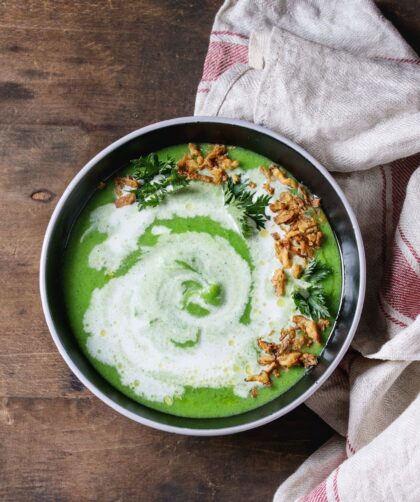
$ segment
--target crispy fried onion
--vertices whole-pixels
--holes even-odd
[[[295,315],[292,319],[292,325],[281,330],[278,342],[265,340],[261,337],[257,342],[259,348],[262,352],[258,360],[259,365],[264,366],[260,373],[247,376],[245,380],[249,382],[256,382],[266,386],[272,386],[271,375],[278,376],[281,370],[286,370],[293,366],[301,366],[308,368],[316,365],[318,361],[317,356],[304,350],[315,344],[321,343],[320,331],[323,331],[329,324],[327,320],[321,320],[316,323],[312,320],[300,315]],[[252,392],[254,398],[256,392],[253,387]]]
[[[223,145],[214,145],[212,149],[205,157],[199,148],[196,144],[190,143],[188,145],[189,153],[184,155],[177,163],[178,167],[178,172],[183,176],[190,180],[200,181],[219,185],[227,181],[228,176],[227,171],[239,167],[239,161],[230,159],[227,154],[227,148]],[[199,172],[203,170],[207,172]]]

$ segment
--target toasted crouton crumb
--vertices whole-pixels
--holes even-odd
[[[264,175],[268,182],[269,182],[272,180],[271,169],[266,167],[261,166],[259,169],[262,174]]]
[[[261,383],[266,386],[271,386],[271,381],[268,373],[264,370],[262,370],[259,374],[255,375],[250,375],[245,378],[245,381],[250,382],[257,382]]]
[[[298,216],[298,214],[296,210],[284,210],[279,212],[278,213],[274,218],[275,223],[279,225],[285,223],[289,223],[296,219]]]
[[[226,154],[226,147],[223,145],[214,145],[212,150],[207,154],[204,160],[204,164],[208,166],[211,165],[211,161],[222,155]]]
[[[303,269],[301,265],[296,263],[295,262],[292,266],[291,270],[293,277],[298,278],[301,276]]]
[[[300,361],[306,369],[307,368],[317,365],[318,361],[316,356],[314,354],[308,353],[301,353],[300,360]]]
[[[267,365],[272,364],[275,360],[274,356],[269,355],[265,356],[266,355],[259,357],[258,362],[259,364],[264,366]]]
[[[196,144],[190,143],[189,142],[188,147],[189,151],[191,156],[197,156],[195,157],[201,156],[201,152],[197,146]]]
[[[283,184],[284,184],[292,188],[297,188],[298,184],[295,180],[286,176],[284,172],[277,167],[272,167],[271,171],[274,177]]]
[[[318,328],[322,331],[324,331],[330,324],[329,320],[325,319],[319,319],[317,323]]]
[[[222,168],[216,167],[210,170],[210,171],[213,177],[213,183],[218,185],[226,181],[227,177],[227,174]]]
[[[280,268],[275,271],[273,276],[272,279],[272,284],[274,285],[276,294],[278,296],[283,296],[285,293],[285,289],[287,280],[287,276],[282,268]]]
[[[135,202],[136,198],[135,194],[132,191],[131,193],[127,193],[127,194],[120,197],[115,200],[115,206],[118,208],[133,204]]]
[[[300,360],[300,358],[302,354],[301,352],[295,351],[296,352],[291,352],[281,355],[277,357],[277,360],[280,366],[287,368],[288,368],[297,364]]]
[[[133,178],[129,176],[125,176],[121,177],[117,177],[115,180],[116,187],[123,188],[127,186],[131,188],[137,189],[140,185],[138,181]]]
[[[228,158],[227,153],[227,148],[223,145],[214,145],[209,153],[204,157],[199,147],[196,144],[190,143],[188,145],[189,153],[184,155],[177,163],[179,174],[190,180],[200,181],[218,185],[224,183],[228,178],[226,170],[235,168],[239,166],[239,161]],[[238,175],[233,175],[231,179],[235,178],[234,184],[238,182],[240,178]],[[199,171],[203,169],[207,169],[209,174],[203,174]]]
[[[264,189],[270,196],[274,194],[274,188],[267,182],[268,183],[264,183],[263,186]]]
[[[275,252],[277,257],[282,264],[284,268],[289,268],[292,266],[292,262],[289,250],[287,246],[281,241],[276,241],[275,244]]]
[[[267,353],[270,353],[274,351],[275,345],[274,343],[267,342],[260,338],[257,341],[257,343],[259,347],[260,348]]]
[[[320,343],[321,339],[318,328],[316,324],[313,320],[307,318],[301,315],[296,315],[292,317],[292,321],[313,340],[318,343]]]

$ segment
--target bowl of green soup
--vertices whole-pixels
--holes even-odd
[[[193,435],[219,435],[239,432],[262,425],[286,414],[309,397],[330,376],[349,347],[359,321],[365,291],[365,263],[362,239],[356,218],[340,188],[328,172],[304,150],[287,139],[264,128],[245,122],[223,118],[189,117],[166,121],[132,132],[98,153],[74,178],[59,201],[47,229],[41,256],[40,285],[43,309],[54,343],[73,372],[90,391],[118,412],[138,422],[165,431]]]

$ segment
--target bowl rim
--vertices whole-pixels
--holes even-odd
[[[185,116],[162,121],[137,129],[118,139],[103,149],[85,164],[69,183],[59,200],[50,218],[44,237],[40,258],[40,269],[39,284],[42,307],[48,328],[55,344],[62,357],[71,370],[86,387],[91,392],[103,402],[122,415],[144,425],[167,432],[193,436],[218,436],[238,433],[267,424],[291,411],[308,399],[330,376],[336,368],[346,353],[352,341],[361,317],[364,302],[366,286],[366,266],[364,246],[360,229],[355,214],[342,190],[329,172],[310,154],[304,149],[287,138],[265,127],[241,120],[221,117],[193,116]],[[47,253],[52,233],[58,217],[66,203],[75,186],[96,163],[120,146],[137,137],[155,130],[170,126],[205,122],[210,123],[228,124],[245,128],[267,135],[293,149],[313,165],[330,183],[341,200],[348,214],[354,233],[357,246],[360,277],[358,296],[356,308],[350,328],[343,344],[331,364],[309,388],[293,401],[279,410],[263,418],[239,425],[214,429],[193,429],[159,423],[131,412],[111,399],[83,374],[72,360],[61,340],[52,318],[47,299],[46,273],[47,269]]]

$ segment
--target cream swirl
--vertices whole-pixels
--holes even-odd
[[[279,303],[270,281],[277,262],[268,232],[248,239],[250,262],[246,261],[233,246],[228,237],[199,231],[172,232],[163,222],[173,218],[202,216],[211,217],[221,228],[237,231],[237,226],[224,204],[221,188],[197,183],[193,190],[171,196],[164,204],[154,209],[140,212],[133,205],[118,210],[111,204],[100,207],[91,214],[91,231],[95,230],[106,234],[106,239],[93,249],[89,257],[90,266],[97,269],[116,270],[130,253],[137,249],[139,237],[150,227],[156,238],[154,245],[142,247],[140,258],[125,274],[111,279],[104,287],[94,290],[89,307],[84,316],[84,329],[88,333],[87,348],[90,354],[100,361],[116,368],[122,383],[130,387],[139,395],[149,400],[161,402],[182,395],[186,387],[232,388],[235,394],[245,397],[251,385],[244,381],[246,374],[259,372],[255,341],[259,334],[266,334],[271,328],[284,325],[290,318],[294,304],[287,296]],[[245,320],[248,303],[251,307],[249,316]]]
[[[112,279],[104,288],[95,290],[85,317],[85,329],[91,333],[87,344],[89,352],[102,361],[117,367],[124,383],[136,386],[150,399],[159,400],[188,385],[196,387],[218,387],[238,384],[237,370],[255,358],[255,335],[240,322],[251,294],[251,271],[246,261],[231,247],[226,239],[199,232],[162,235],[157,244],[145,252],[141,259],[124,276]]]

